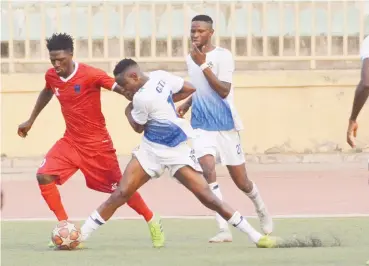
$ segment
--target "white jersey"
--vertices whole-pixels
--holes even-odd
[[[223,99],[211,88],[201,69],[192,59],[189,54],[186,59],[190,81],[195,86],[196,90],[192,97],[192,108],[191,123],[192,127],[196,129],[198,128],[209,131],[218,131],[241,130],[243,126],[234,105],[233,94],[233,83],[230,92],[227,98]],[[216,75],[219,80],[225,82],[232,83],[233,80],[234,64],[233,56],[229,50],[217,46],[215,49],[207,53],[206,54],[206,62],[210,64],[212,72]]]
[[[182,89],[184,82],[183,78],[176,76],[165,71],[160,70],[149,73],[149,79],[137,93],[133,96],[133,105],[132,116],[136,123],[141,125],[145,125],[143,140],[147,143],[156,146],[157,144],[169,147],[175,147],[184,142],[190,137],[193,137],[193,130],[189,123],[184,119],[178,117],[175,108],[172,97],[172,94],[176,93]]]
[[[362,61],[365,59],[369,58],[369,36],[367,36],[363,41],[362,46],[360,52],[360,57]]]

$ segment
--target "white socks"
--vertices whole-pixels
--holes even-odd
[[[254,243],[258,243],[258,242],[262,236],[258,231],[257,232],[237,210],[229,220],[228,223],[232,224],[233,226],[237,228],[241,231],[247,234],[248,234],[250,240]]]
[[[218,226],[219,227],[221,231],[229,231],[228,222],[224,219],[217,213],[216,212],[215,216]],[[217,197],[218,199],[222,200],[222,195],[219,186],[217,182],[216,182],[209,184],[209,186],[212,191]]]
[[[266,207],[261,197],[257,187],[255,183],[253,181],[253,190],[251,192],[247,193],[245,193],[251,200],[253,203],[256,209],[257,210],[261,210]]]
[[[106,223],[101,217],[97,210],[95,210],[89,217],[85,222],[81,228],[82,237],[82,241],[84,241],[89,237],[92,232],[96,230],[102,225]]]
[[[255,183],[253,183],[253,189],[250,193],[245,193],[250,199],[253,203],[255,207],[256,210],[261,210],[265,208],[265,205],[263,200]],[[221,217],[217,212],[215,216],[218,226],[221,231],[229,231],[228,224],[228,222]],[[220,188],[217,182],[213,182],[215,183],[208,184],[213,193],[221,200],[222,200],[222,195],[220,189]]]

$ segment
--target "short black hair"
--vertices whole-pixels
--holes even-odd
[[[196,15],[192,20],[192,22],[197,21],[207,22],[208,23],[213,24],[213,21],[211,17],[207,15]]]
[[[116,65],[113,71],[114,76],[116,76],[127,70],[129,67],[133,66],[137,66],[138,64],[133,59],[129,59],[125,58],[126,59],[123,59],[119,62]]]
[[[46,45],[49,52],[52,51],[67,50],[71,52],[73,52],[74,48],[73,38],[69,35],[65,33],[54,33],[51,37],[46,39]]]

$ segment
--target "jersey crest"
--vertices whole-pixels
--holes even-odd
[[[80,85],[74,85],[74,90],[76,93],[80,93]]]

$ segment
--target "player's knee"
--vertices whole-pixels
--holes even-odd
[[[55,181],[55,177],[50,175],[40,174],[38,174],[36,175],[38,183],[41,185],[45,185],[51,183]]]
[[[214,168],[210,167],[205,165],[205,166],[202,167],[203,172],[203,176],[204,176],[208,183],[211,183],[216,181],[216,172]]]
[[[128,189],[124,188],[117,188],[112,195],[115,201],[121,203],[119,204],[123,204],[126,203],[129,199],[131,195],[130,194]]]

